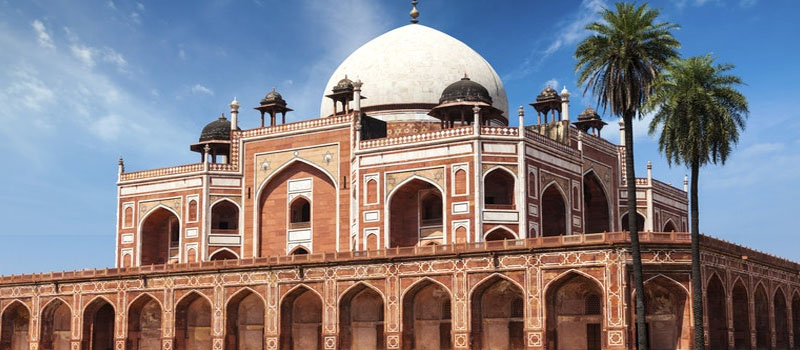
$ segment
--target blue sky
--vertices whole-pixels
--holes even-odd
[[[116,162],[122,154],[129,171],[195,162],[199,157],[188,150],[205,124],[218,117],[235,95],[244,106],[239,124],[246,128],[258,126],[257,112],[249,109],[274,86],[296,111],[287,115],[290,121],[317,118],[322,89],[337,65],[351,52],[374,36],[408,23],[409,2],[400,0],[274,1],[270,0],[191,2],[97,0],[80,2],[66,1],[1,1],[0,13],[0,135],[4,140],[0,195],[0,274],[64,270],[113,266],[114,251]],[[687,0],[650,2],[662,11],[661,19],[681,24],[677,33],[683,57],[713,53],[720,62],[732,63],[747,85],[741,88],[750,101],[751,116],[738,148],[724,167],[705,167],[701,173],[701,231],[800,262],[797,231],[792,218],[798,207],[800,171],[800,91],[798,2],[791,0]],[[527,105],[548,82],[573,91],[572,117],[593,101],[575,86],[574,47],[585,34],[583,26],[597,18],[596,11],[608,3],[601,1],[506,1],[489,3],[477,0],[422,0],[420,22],[458,38],[483,55],[503,78],[512,111],[519,105]],[[669,168],[641,122],[635,129],[637,173],[644,177],[644,163],[653,160],[655,178],[680,185],[686,169]],[[619,141],[615,123],[603,133],[613,142]]]

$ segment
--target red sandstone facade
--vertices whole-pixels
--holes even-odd
[[[115,269],[0,277],[0,349],[113,349],[282,349],[633,349],[634,340],[629,245],[625,226],[624,146],[614,145],[568,120],[568,94],[544,91],[534,108],[549,102],[564,118],[527,123],[520,109],[518,127],[507,126],[508,117],[487,103],[360,107],[360,84],[344,81],[343,90],[333,90],[334,114],[323,118],[280,125],[275,116],[289,110],[279,94],[270,92],[257,109],[270,117],[270,125],[241,131],[235,121],[217,120],[191,149],[202,153],[202,163],[128,173],[120,162]],[[707,341],[711,349],[788,349],[800,346],[800,265],[705,236],[702,245]],[[648,166],[648,177],[637,179],[638,215],[642,233],[648,325],[653,349],[690,349],[692,331],[690,260],[686,192],[653,179]],[[377,121],[371,117],[398,110],[431,111],[441,121]],[[233,103],[231,114],[238,119],[238,104]]]

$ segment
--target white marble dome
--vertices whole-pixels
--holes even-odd
[[[360,79],[363,83],[362,95],[366,97],[361,103],[362,107],[395,104],[412,104],[417,103],[438,104],[442,92],[448,85],[461,79],[466,72],[470,79],[483,85],[489,92],[493,101],[493,106],[503,111],[504,115],[508,118],[508,103],[506,93],[500,78],[490,64],[479,54],[462,42],[440,31],[418,24],[410,24],[385,33],[363,45],[343,61],[335,71],[326,85],[321,102],[320,113],[322,117],[330,116],[334,110],[331,100],[325,97],[337,83],[346,76],[353,81]],[[425,111],[403,111],[393,110],[388,116],[376,111],[369,114],[385,120],[430,120]]]

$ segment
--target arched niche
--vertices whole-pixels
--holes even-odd
[[[211,234],[238,234],[239,218],[239,206],[228,200],[220,200],[211,207]]]
[[[220,249],[216,251],[210,256],[210,261],[221,260],[233,260],[238,259],[238,258],[235,253],[227,249]]]
[[[211,305],[208,299],[195,292],[192,292],[181,299],[175,307],[175,349],[180,350],[200,350],[212,348],[211,329],[211,322],[212,318]]]
[[[309,228],[311,224],[311,204],[307,197],[299,196],[290,202],[290,229],[294,229]]]
[[[770,311],[768,295],[763,284],[759,284],[756,288],[754,296],[755,316],[756,340],[756,350],[771,349]]]
[[[773,295],[774,328],[775,336],[775,350],[789,350],[789,316],[787,308],[786,296],[781,288],[778,288]]]
[[[662,232],[675,232],[678,230],[677,229],[673,221],[669,219],[665,222],[665,223],[662,229]]]
[[[307,225],[310,229],[311,239],[315,247],[328,247],[335,248],[337,231],[337,197],[336,186],[329,174],[313,165],[297,160],[285,166],[266,181],[259,193],[258,232],[258,256],[265,256],[286,255],[290,240],[299,238],[290,235],[291,227],[291,202],[302,194],[310,203],[310,220]],[[290,182],[295,184],[302,183],[302,189],[292,188],[293,196],[288,196]]]
[[[28,350],[29,346],[29,331],[31,315],[27,307],[19,301],[13,302],[3,310],[0,338],[0,348],[12,350]]]
[[[162,310],[160,305],[157,300],[146,294],[136,299],[129,307],[128,316],[128,322],[127,345],[129,350],[160,350],[162,346],[161,342],[162,336],[161,328],[162,326]]]
[[[638,232],[642,232],[644,230],[645,218],[644,216],[637,212],[636,215],[636,224],[637,230]],[[628,213],[625,213],[621,218],[621,225],[622,231],[629,231],[630,226],[629,225]]]
[[[494,229],[487,233],[484,239],[486,241],[512,240],[516,239],[516,236],[510,231],[503,227],[498,228]]]
[[[319,295],[304,285],[293,290],[284,297],[280,306],[281,313],[280,320],[280,350],[294,350],[309,349],[313,350],[322,349],[322,301]]]
[[[106,299],[98,297],[85,307],[83,314],[83,327],[82,350],[106,350],[114,348],[115,326],[115,309]]]
[[[264,300],[248,288],[234,295],[228,302],[226,308],[226,349],[241,350],[265,350],[264,337],[265,313],[265,307]]]
[[[646,282],[644,288],[646,312],[646,321],[651,349],[656,350],[675,350],[688,348],[692,338],[690,332],[691,324],[690,320],[691,314],[687,291],[678,283],[663,276],[659,276]]]
[[[44,350],[70,350],[71,328],[72,313],[68,304],[57,298],[46,304],[42,312],[41,321],[40,348]]]
[[[596,281],[578,273],[571,272],[552,282],[548,287],[546,295],[547,349],[551,350],[570,349],[577,349],[600,350],[603,346],[603,317],[604,313],[603,292],[601,287]]]
[[[564,196],[555,183],[552,183],[542,192],[541,201],[542,236],[546,237],[553,236],[567,235],[567,210],[566,201]]]
[[[430,349],[447,350],[452,349],[451,330],[451,295],[443,286],[429,280],[424,280],[412,286],[403,298],[403,338],[402,345],[404,350],[421,349]]]
[[[590,171],[583,176],[583,212],[585,224],[585,233],[597,233],[610,231],[611,226],[611,222],[608,196],[600,180],[594,172]]]
[[[515,178],[508,170],[501,168],[496,168],[486,174],[483,179],[484,203],[487,209],[515,209],[514,197],[515,187]]]
[[[142,223],[141,228],[140,257],[141,261],[141,265],[164,264],[168,262],[173,258],[177,258],[178,254],[180,237],[180,222],[178,216],[170,210],[163,207],[158,207],[149,213]]]
[[[744,284],[740,279],[734,285],[732,292],[734,339],[734,348],[738,350],[747,350],[751,349],[751,342],[750,319],[749,313],[750,307],[750,300],[748,292]]]
[[[415,178],[394,189],[389,198],[389,209],[388,213],[389,227],[389,247],[396,247],[413,246],[433,240],[441,242],[443,235],[443,203],[441,190],[432,183],[419,178]]]
[[[726,295],[724,285],[718,276],[714,273],[708,282],[706,289],[706,306],[709,324],[708,329],[708,336],[710,349],[728,349],[728,335]]]
[[[362,283],[349,289],[342,297],[339,303],[339,335],[340,349],[363,350],[386,350],[384,331],[384,304],[382,296],[375,290]]]
[[[471,296],[472,348],[478,350],[501,349],[524,349],[524,299],[522,289],[508,279],[495,275],[479,284],[473,291]]]

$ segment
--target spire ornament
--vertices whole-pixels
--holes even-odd
[[[419,12],[416,6],[418,3],[418,1],[414,0],[410,3],[412,3],[412,9],[409,14],[411,17],[412,18],[410,22],[414,24],[418,23],[419,22],[417,18],[419,17]]]

